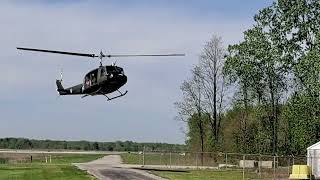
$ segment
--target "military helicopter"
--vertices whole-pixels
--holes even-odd
[[[94,58],[99,58],[100,62],[100,66],[97,68],[92,70],[85,75],[83,82],[77,85],[67,88],[62,87],[62,76],[60,80],[56,80],[57,90],[60,95],[82,95],[82,98],[90,96],[102,95],[106,97],[108,101],[114,99],[121,97],[127,94],[128,91],[122,92],[118,89],[127,83],[127,77],[124,73],[124,69],[114,64],[104,66],[102,63],[102,59],[106,57],[108,58],[121,57],[126,57],[149,56],[183,56],[186,54],[144,54],[122,55],[106,55],[101,51],[99,55],[74,52],[60,51],[42,49],[38,49],[17,47],[18,50],[32,51],[50,53],[78,56]],[[116,91],[120,94],[111,98],[107,95]]]

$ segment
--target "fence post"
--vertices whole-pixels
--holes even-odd
[[[258,172],[259,170],[258,175],[260,179],[261,177],[261,154],[259,154],[259,158],[258,167]]]
[[[308,165],[308,161],[311,163],[309,164],[310,166],[310,177],[309,175],[310,180],[312,179],[313,170],[313,166],[312,155],[311,156],[308,152],[307,157],[307,163]],[[315,154],[312,150],[313,154],[312,152],[313,156]],[[309,160],[309,156],[310,158],[310,162]]]
[[[195,152],[196,165],[196,169],[198,166],[198,161],[197,163],[198,157],[197,156],[197,152]]]
[[[276,159],[275,161],[276,157],[277,156],[273,156],[273,164],[274,168],[273,177],[274,180],[276,179],[275,177],[276,169],[276,164],[275,163]]]
[[[172,161],[172,152],[170,150],[170,160],[169,158],[170,162],[170,167],[171,169]]]
[[[143,153],[142,161],[144,162],[142,162],[144,167],[145,163],[145,147],[144,145],[143,151],[142,155]]]
[[[292,162],[294,166],[295,163],[294,159],[295,161],[294,156],[293,154],[292,158],[293,156],[293,162]]]
[[[184,157],[183,164],[183,165],[187,165],[187,162],[188,162],[188,165],[192,165],[190,164],[189,163],[187,160],[187,157],[188,153],[186,153]],[[191,154],[190,155],[191,157]]]
[[[288,162],[288,177],[290,174],[290,157],[289,155]]]
[[[228,167],[228,160],[227,153],[225,153],[225,158],[226,170]]]
[[[243,155],[243,180],[245,179],[245,155]]]

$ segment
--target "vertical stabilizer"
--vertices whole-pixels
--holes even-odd
[[[66,91],[62,85],[61,80],[56,80],[57,90],[58,91],[60,95],[64,95],[67,94]]]

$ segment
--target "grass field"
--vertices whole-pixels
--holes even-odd
[[[121,154],[121,158],[122,158],[124,164],[142,164],[142,160],[141,155],[132,153],[128,154],[130,153],[123,153],[125,154]]]
[[[174,180],[214,180],[232,180],[243,179],[242,169],[224,170],[187,170],[187,172],[176,172],[170,170],[166,171],[162,168],[160,171],[154,170],[156,171],[149,171],[155,175]],[[161,153],[155,154],[145,154],[145,165],[163,165],[168,166],[169,164],[174,165],[187,165],[185,166],[191,165],[195,166],[196,164],[194,156],[184,156],[182,157],[176,154],[171,156],[171,157],[167,154],[159,154]],[[129,164],[142,164],[142,155],[134,153],[126,153],[121,155],[124,163]],[[245,179],[257,179],[258,177],[256,173],[248,171],[245,171]],[[212,165],[209,162],[208,165]],[[171,158],[171,163],[169,162]]]
[[[180,156],[180,155],[176,153],[172,153],[171,155],[168,153],[146,153],[145,156],[145,164],[148,165],[192,165],[196,165],[196,161],[194,159],[194,155],[193,157],[185,156]],[[125,154],[121,154],[121,159],[122,157],[124,163],[127,164],[142,164],[142,156],[141,154],[133,153],[123,153]]]
[[[44,163],[42,158],[38,158],[34,159],[33,163],[28,163],[0,164],[0,180],[29,180],[40,179],[47,180],[45,179],[56,180],[67,179],[69,180],[96,179],[85,172],[78,169],[70,163],[83,162],[87,162],[105,156],[103,155],[81,155],[75,154],[77,155],[66,154],[68,155],[52,155],[52,163]]]
[[[154,153],[150,152],[145,154],[145,165],[163,165],[167,166],[172,165],[195,166],[199,166],[200,164],[200,154],[188,153],[183,153],[183,156],[179,153]],[[124,163],[129,164],[142,164],[142,157],[143,155],[136,153],[125,153],[121,155]],[[224,163],[224,156],[217,156],[213,154],[207,154],[204,154],[204,157],[203,166],[218,166],[218,161],[222,163]]]
[[[236,180],[241,179],[243,178],[242,173],[241,171],[220,171],[200,170],[191,170],[193,171],[185,172],[180,172],[160,171],[150,171],[155,175],[170,179],[171,180]],[[248,179],[252,179],[251,178],[249,174],[246,174],[246,178]]]

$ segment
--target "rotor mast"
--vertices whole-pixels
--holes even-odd
[[[100,68],[102,65],[102,60],[104,56],[105,58],[105,56],[102,51],[101,49],[99,57],[100,61]]]

